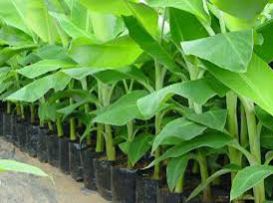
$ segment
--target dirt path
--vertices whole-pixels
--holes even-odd
[[[8,173],[0,173],[0,203],[107,203],[97,193],[84,189],[82,183],[77,183],[69,176],[62,173],[57,169],[48,164],[41,163],[36,159],[30,157],[0,137],[0,158],[5,159],[13,159],[22,162],[31,164],[40,168],[43,170],[53,178],[54,182],[47,178],[41,178],[26,174]]]

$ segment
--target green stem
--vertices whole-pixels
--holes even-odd
[[[116,159],[116,153],[113,140],[112,131],[111,126],[109,125],[105,125],[106,141],[106,151],[107,157],[109,161],[115,161]]]
[[[250,150],[251,154],[256,158],[257,162],[257,164],[261,164],[261,160],[260,141],[260,135],[257,130],[257,122],[256,118],[255,111],[254,103],[250,101],[246,98],[241,98],[241,100],[245,110],[247,123],[248,133],[249,138]],[[263,203],[265,200],[265,194],[264,181],[260,181],[254,188],[254,195],[255,203]]]
[[[20,116],[21,112],[20,105],[17,101],[16,106],[16,115],[19,116]]]
[[[51,122],[49,120],[47,124],[48,124],[48,127],[49,131],[53,132],[51,131],[53,131],[53,127]]]
[[[97,124],[97,130],[96,145],[96,152],[100,153],[103,152],[104,148],[103,135],[103,125],[101,124]]]
[[[11,103],[9,102],[7,102],[7,114],[11,114]]]
[[[241,118],[240,116],[241,121],[240,134],[240,140],[241,144],[243,147],[247,147],[248,143],[248,137],[247,128],[247,124],[245,112],[243,105],[241,104],[240,108],[241,114]]]
[[[87,79],[86,77],[81,80],[82,89],[88,91]],[[91,137],[90,132],[86,137],[87,145],[89,145],[90,147],[91,143]],[[85,112],[87,115],[90,110],[89,104],[87,102],[84,106]]]
[[[175,188],[175,191],[173,192],[178,193],[182,193],[183,192],[184,180],[184,174],[182,174],[179,178]]]
[[[164,81],[164,76],[161,70],[161,68],[158,62],[156,60],[155,63],[155,90],[157,91],[161,89],[163,85]],[[160,133],[161,129],[161,120],[162,118],[161,113],[157,113],[155,116],[155,136],[156,136]],[[154,169],[153,178],[156,179],[160,179],[160,163],[156,163],[158,164],[155,164]],[[160,155],[160,146],[155,152],[154,156],[156,160]]]
[[[229,92],[226,94],[226,98],[227,114],[227,127],[229,132],[232,137],[239,141],[238,128],[237,109],[237,100],[238,102],[237,95],[233,92]],[[241,156],[238,150],[234,149],[236,148],[229,147],[229,154],[230,162],[239,166],[241,166]],[[231,174],[231,179],[233,180],[236,174],[237,173],[233,172]]]
[[[24,120],[25,120],[24,106],[21,104],[20,105],[21,119]]]
[[[71,141],[75,141],[77,139],[76,134],[76,122],[75,118],[70,118],[69,123],[70,121],[70,139]]]
[[[59,116],[56,120],[57,133],[58,137],[62,137],[64,135],[63,128],[62,124],[61,119]]]
[[[33,104],[31,104],[30,107],[31,119],[31,123],[34,124],[35,120],[35,109]]]
[[[128,140],[129,143],[132,143],[134,139],[134,134],[133,129],[134,131],[133,125],[133,121],[129,121],[127,124],[127,128]],[[129,168],[133,168],[133,165],[130,161],[128,155],[127,158],[127,167]]]
[[[197,156],[198,162],[199,162],[200,170],[201,179],[202,183],[206,182],[206,181],[208,178],[209,177],[208,172],[208,167],[206,158],[203,155],[199,149]],[[210,203],[212,198],[211,192],[211,188],[209,186],[207,187],[203,190],[203,200],[202,202],[206,203]]]

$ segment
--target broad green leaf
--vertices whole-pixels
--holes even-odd
[[[271,87],[273,86],[273,72],[269,66],[264,61],[254,54],[251,61],[246,73],[239,74],[224,70],[208,62],[204,62],[209,72],[225,85],[231,89],[239,95],[245,96],[251,99],[262,108],[273,116],[273,96]]]
[[[108,70],[103,69],[103,71],[97,72],[94,76],[95,78],[103,83],[108,84],[115,84],[116,82],[124,80],[129,79],[129,77],[121,72],[114,70]],[[123,69],[122,67],[121,69]]]
[[[106,42],[114,39],[118,36],[124,31],[124,27],[125,27],[121,17],[118,17],[110,14],[106,14],[96,13],[92,12],[91,14],[90,12],[91,21],[92,25],[92,29],[95,36],[98,40],[102,42]]]
[[[231,32],[227,33],[219,34],[215,36],[202,39],[194,40],[195,41],[182,42],[182,47],[185,52],[185,54],[189,55],[193,55],[211,62],[220,67],[221,68],[235,72],[246,72],[252,56],[253,50],[254,39],[253,38],[253,31],[247,30],[248,31]]]
[[[179,118],[169,122],[161,131],[155,138],[153,144],[152,151],[154,151],[161,145],[170,145],[178,143],[182,141],[185,141],[190,140],[202,134],[206,129],[206,127],[199,125],[184,118]]]
[[[259,183],[269,176],[273,174],[273,166],[263,165],[255,165],[257,166],[252,166],[246,167],[238,172],[233,181],[230,195],[230,199],[233,200],[241,196],[245,192],[252,188]]]
[[[173,39],[178,45],[183,41],[195,40],[198,39],[208,37],[208,33],[207,32],[200,22],[199,22],[195,16],[187,12],[172,8],[169,9],[171,34]]]
[[[0,1],[0,8],[4,8],[5,9],[0,9],[0,16],[2,21],[4,22],[8,25],[16,28],[19,29],[28,34],[31,35],[31,33],[24,22],[20,14],[11,0],[7,1]]]
[[[198,114],[191,112],[185,112],[185,117],[190,120],[208,127],[215,130],[224,131],[225,123],[226,125],[227,111],[225,110],[211,110],[200,114]]]
[[[36,50],[35,50],[34,54],[40,58],[40,59],[47,60],[51,60],[53,59],[58,60],[62,60],[69,61],[73,62],[73,60],[68,56],[67,51],[66,49],[60,46],[54,45],[48,45],[47,43],[47,45],[40,47]]]
[[[134,91],[123,96],[117,101],[104,109],[100,112],[99,111],[97,115],[94,119],[93,122],[108,124],[119,126],[125,125],[130,121],[134,119],[141,118],[143,118],[142,117],[141,113],[140,113],[136,103],[138,99],[146,95],[146,91],[142,91],[138,90],[140,91]]]
[[[258,106],[256,106],[255,109],[256,114],[259,120],[260,121],[261,121],[263,125],[267,128],[271,130],[273,130],[273,119],[272,115],[269,114]]]
[[[136,43],[128,37],[124,36],[126,37],[121,37],[103,44],[91,45],[77,45],[75,42],[70,51],[71,57],[82,66],[102,68],[120,68],[125,66],[130,65],[139,57],[142,51]]]
[[[197,149],[203,147],[210,147],[208,148],[218,149],[223,147],[227,145],[232,142],[233,139],[228,135],[220,132],[211,132],[199,136],[194,138],[194,139],[188,141],[184,141],[170,148],[163,154],[158,158],[153,161],[147,168],[148,168],[168,158],[173,158],[182,156],[195,149]]]
[[[163,103],[167,101],[168,98],[170,98],[174,95],[178,95],[184,97],[201,105],[205,103],[211,98],[216,95],[215,91],[213,91],[211,87],[208,83],[207,79],[199,79],[201,80],[190,81],[182,83],[179,83],[168,86],[165,87],[160,90],[153,92],[145,97],[140,99],[137,103],[138,107],[139,108],[141,113],[146,117],[151,117],[159,110]]]
[[[131,1],[117,0],[99,0],[101,1],[93,0],[80,0],[80,2],[93,12],[99,12],[107,14],[112,14],[120,16],[135,16],[138,20],[152,36],[156,36],[158,32],[157,25],[158,17],[156,11],[146,5],[142,3],[135,3]]]
[[[168,69],[173,72],[181,75],[181,71],[179,67],[174,61],[169,53],[161,46],[159,42],[150,35],[141,25],[134,17],[124,17],[124,20],[126,25],[129,30],[130,35],[134,41],[135,40],[138,43],[140,47],[150,55],[156,60],[163,65]]]
[[[88,102],[92,102],[95,100],[91,99],[93,100],[89,99],[91,100],[83,100],[73,104],[69,104],[69,105],[63,108],[57,110],[58,113],[63,114],[63,120],[71,114],[76,111],[76,109],[84,105],[85,104],[90,103]]]
[[[0,86],[0,94],[1,94],[8,89],[15,83],[11,81],[8,82],[3,82],[5,83],[2,82]]]
[[[204,5],[202,0],[148,0],[148,5],[152,6],[153,7],[164,7],[162,8],[170,7],[175,8],[186,11],[196,16],[201,20],[205,22],[209,22],[210,20],[208,13],[205,10]]]
[[[167,183],[170,191],[173,191],[176,185],[179,180],[179,177],[184,176],[185,171],[188,163],[189,159],[187,156],[183,156],[181,157],[173,158],[168,161],[167,168]]]
[[[254,50],[257,55],[269,63],[269,62],[273,61],[273,48],[272,43],[273,45],[273,39],[272,32],[271,32],[273,28],[273,19],[268,22],[263,24],[256,29],[257,32],[262,35],[263,39],[263,44],[261,45],[255,45]]]
[[[223,175],[233,172],[235,172],[239,170],[239,167],[232,165],[231,165],[224,167],[225,168],[219,170],[211,175],[211,176],[206,179],[206,181],[197,186],[191,193],[189,197],[188,196],[187,201],[189,201],[195,197],[210,184],[216,179]]]
[[[68,35],[74,39],[81,38],[86,37],[84,38],[89,38],[91,41],[96,42],[98,41],[93,34],[89,33],[82,29],[72,22],[66,15],[58,13],[50,12],[50,15],[54,17],[59,23],[62,28]]]
[[[273,145],[272,141],[273,137],[273,131],[268,129],[269,128],[262,128],[260,137],[261,137],[260,139],[261,145],[263,148],[273,150]]]
[[[2,48],[0,51],[0,66],[4,65],[8,60],[17,54],[18,54],[24,51],[29,50],[30,50],[36,47],[36,45],[30,44],[31,45],[26,45],[18,47],[10,47]]]
[[[261,13],[268,1],[269,0],[239,0],[241,1],[235,0],[213,0],[210,2],[212,2],[218,7],[225,12],[236,17],[246,19],[252,19],[256,17],[257,15]]]
[[[131,67],[126,67],[118,69],[112,70],[101,70],[101,71],[94,74],[95,78],[96,78],[102,82],[105,83],[109,84],[113,84],[119,81],[129,79],[134,80],[139,83],[143,85],[147,90],[152,91],[153,91],[153,87],[151,86],[149,78],[142,72],[142,70],[136,67],[130,66]]]
[[[57,107],[56,103],[50,104],[52,103],[44,102],[39,105],[38,114],[40,120],[44,122],[45,121],[56,121],[57,116],[56,109],[57,111]]]
[[[6,45],[10,46],[15,47],[23,46],[29,44],[33,44],[33,41],[30,36],[20,30],[19,29],[7,26],[5,26],[1,28],[0,33],[0,45]]]
[[[62,72],[74,79],[79,80],[79,81],[90,75],[93,75],[99,72],[104,71],[104,69],[100,68],[93,68],[85,67],[82,67],[78,68],[74,68],[64,69],[60,71]]]
[[[88,30],[88,26],[90,22],[89,21],[89,13],[87,9],[84,5],[81,4],[79,0],[72,0],[70,3],[71,8],[70,17],[72,23],[76,25],[83,30]]]
[[[32,79],[38,77],[47,73],[50,72],[58,70],[62,68],[67,68],[75,66],[75,64],[74,64],[69,61],[57,60],[43,60],[31,65],[30,65],[18,70],[18,74],[19,73],[24,76]]]
[[[140,135],[134,138],[134,139],[130,144],[128,150],[128,157],[131,163],[134,165],[144,156],[151,147],[150,142],[152,141],[153,137],[153,136],[144,134],[146,135]]]
[[[46,5],[44,1],[42,0],[10,0],[16,8],[16,9],[27,26],[44,41],[46,42],[50,42],[55,41],[56,38],[57,40],[57,32],[52,20],[48,13],[48,10]]]
[[[44,77],[34,81],[31,83],[23,87],[17,91],[7,97],[7,100],[13,101],[17,101],[34,102],[36,101],[46,94],[50,89],[54,89],[56,91],[60,91],[64,89],[68,84],[70,82],[71,78],[63,73],[59,72],[56,73],[48,76]]]
[[[7,172],[5,171],[15,172],[26,173],[34,175],[39,176],[47,177],[48,175],[40,169],[36,167],[23,163],[18,162],[13,160],[0,159],[0,172]]]

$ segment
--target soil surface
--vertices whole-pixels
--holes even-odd
[[[61,173],[61,171],[55,168],[48,164],[40,163],[38,159],[32,158],[26,154],[22,152],[12,144],[6,141],[0,137],[0,159],[11,159],[22,162],[30,164],[36,166],[40,168],[54,179],[52,180],[48,178],[42,178],[27,174],[13,173],[0,173],[0,203],[108,203],[100,197],[98,193],[90,191],[84,188],[82,183],[77,183],[68,175]]]

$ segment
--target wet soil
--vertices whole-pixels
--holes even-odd
[[[22,152],[12,144],[6,141],[0,137],[0,159],[11,159],[22,162],[27,163],[39,167],[52,177],[53,181],[48,178],[42,178],[27,174],[13,173],[6,172],[4,173],[0,173],[0,203],[108,203],[100,197],[98,193],[83,188],[83,183],[77,183],[68,175],[63,174],[60,170],[48,164],[42,163],[38,161],[38,159],[33,158]]]

